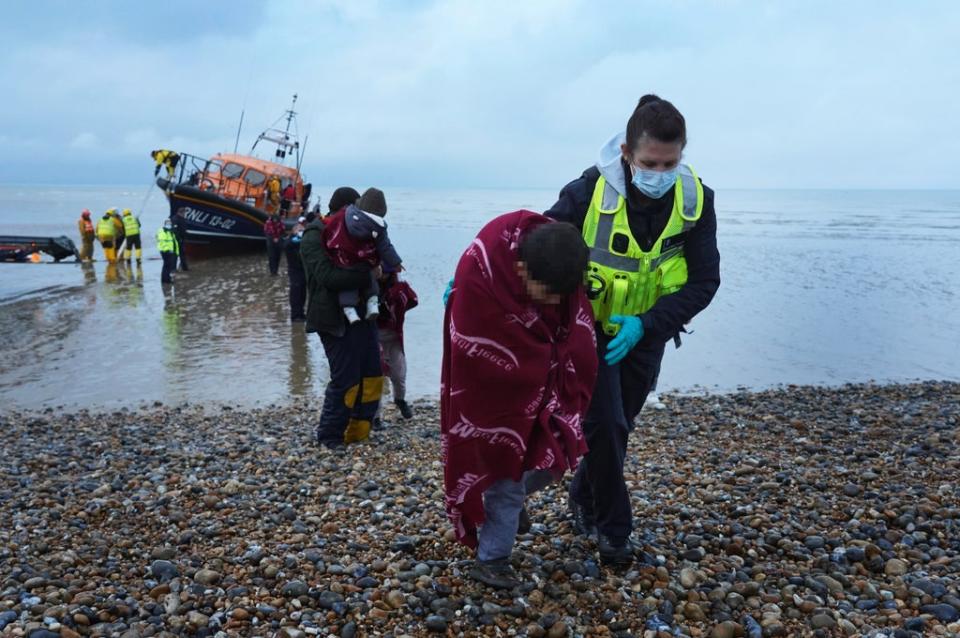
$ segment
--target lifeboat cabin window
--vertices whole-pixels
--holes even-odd
[[[248,184],[255,187],[263,184],[266,180],[266,175],[254,169],[248,169],[243,179]]]
[[[226,178],[231,179],[240,177],[244,170],[244,166],[234,162],[228,162],[223,166],[222,175]]]

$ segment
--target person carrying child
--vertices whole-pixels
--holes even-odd
[[[441,393],[441,450],[444,470],[445,507],[458,541],[477,550],[477,559],[469,573],[475,579],[492,587],[513,588],[521,583],[509,560],[526,497],[576,467],[587,447],[580,422],[589,405],[598,365],[593,314],[583,286],[589,253],[580,232],[571,225],[523,210],[496,217],[480,231],[460,260],[445,311]]]
[[[358,310],[363,309],[363,319],[375,321],[379,315],[380,294],[378,281],[373,271],[378,265],[398,271],[402,262],[389,238],[385,218],[387,207],[383,192],[375,188],[369,188],[356,202],[333,214],[325,222],[324,243],[331,260],[337,267],[370,272],[367,286],[363,290],[354,289],[339,292],[338,298],[345,317],[351,325],[362,320]]]

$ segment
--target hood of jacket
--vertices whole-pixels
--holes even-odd
[[[596,166],[601,174],[609,184],[611,184],[622,197],[627,198],[627,185],[625,179],[625,174],[621,160],[622,156],[621,145],[625,143],[625,132],[620,132],[612,137],[608,142],[601,147]]]
[[[350,205],[345,212],[345,221],[348,231],[352,237],[362,239],[376,238],[381,234],[386,227],[386,221],[381,217],[365,212],[355,205]]]

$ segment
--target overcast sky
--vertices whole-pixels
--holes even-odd
[[[673,101],[688,119],[687,159],[714,188],[960,188],[960,3],[849,1],[750,2],[519,0],[380,2],[372,0],[280,1],[53,2],[35,1],[5,3],[0,28],[0,182],[146,184],[153,174],[149,151],[160,146],[200,155],[232,150],[241,107],[247,109],[240,147],[247,150],[258,130],[274,122],[297,92],[301,135],[308,134],[305,175],[312,182],[449,187],[560,187],[594,162],[600,145],[624,126],[639,96],[651,91]]]

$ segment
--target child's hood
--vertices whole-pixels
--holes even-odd
[[[347,229],[351,236],[358,238],[375,238],[386,229],[386,223],[384,218],[363,211],[353,204],[347,210],[345,214],[345,218]]]

